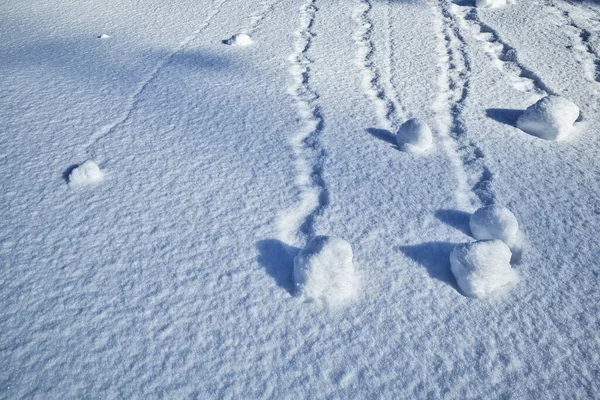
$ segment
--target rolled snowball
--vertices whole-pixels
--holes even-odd
[[[578,119],[580,111],[577,105],[565,98],[553,95],[542,98],[534,104],[527,108],[525,112],[519,117],[516,124],[518,128],[530,134],[546,140],[564,140],[569,136],[572,130],[574,123]]]
[[[497,239],[502,241],[509,246],[515,245],[518,237],[518,231],[519,227],[518,222],[514,214],[508,208],[498,205],[492,205],[480,208],[472,214],[469,223],[471,232],[474,238],[478,240],[484,240]]]
[[[419,152],[428,149],[432,144],[432,134],[431,130],[427,124],[419,119],[413,118],[401,125],[396,135],[396,141],[399,148],[405,151],[412,152]]]
[[[338,303],[348,299],[355,294],[355,277],[351,245],[346,241],[342,239],[324,236],[316,236],[304,249],[300,251],[294,259],[293,277],[298,295],[315,300],[325,300],[331,303]]]
[[[83,186],[96,184],[100,182],[104,179],[104,174],[99,168],[97,164],[93,160],[88,160],[76,168],[70,173],[69,178],[69,185],[76,186]]]
[[[224,41],[224,43],[229,44],[227,45],[242,46],[247,46],[252,44],[253,42],[251,38],[248,34],[243,33],[239,33]]]
[[[460,244],[455,247],[450,255],[451,270],[456,279],[458,285],[464,294],[469,297],[480,298],[503,295],[517,284],[519,280],[518,272],[510,266],[511,251],[505,243],[499,240],[479,241],[471,243]]]

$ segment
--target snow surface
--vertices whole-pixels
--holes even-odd
[[[477,8],[502,8],[506,6],[507,6],[507,0],[476,0],[475,4]]]
[[[470,297],[480,298],[499,297],[505,294],[517,284],[519,280],[518,274],[510,265],[512,254],[509,247],[503,242],[499,240],[484,240],[475,242],[457,245],[452,251],[450,255],[451,270],[460,288],[464,294]]]
[[[0,198],[0,398],[600,398],[600,290],[600,163],[599,4],[592,1],[540,0],[518,1],[502,9],[480,9],[467,0],[350,0],[343,2],[316,0],[176,0],[116,1],[7,0],[0,3],[0,175],[2,191]],[[464,296],[448,262],[455,244],[472,241],[469,220],[475,209],[497,203],[513,211],[529,244],[515,268],[522,280],[497,303]],[[294,296],[293,259],[316,236],[342,237],[350,244],[361,285],[356,300],[334,309]],[[569,141],[543,141],[516,128],[516,121],[527,107],[550,94],[571,99],[582,112]],[[435,145],[422,157],[397,150],[395,134],[402,123],[415,117],[429,124]],[[85,160],[94,160],[110,178],[81,190],[72,190],[68,174]],[[248,34],[255,43],[244,50],[221,42],[238,31]]]
[[[547,140],[563,140],[569,137],[575,122],[579,118],[580,111],[576,104],[569,100],[559,96],[546,96],[526,109],[526,111],[517,119],[517,127],[530,134]]]
[[[340,305],[356,296],[357,284],[355,274],[351,244],[342,239],[323,236],[317,236],[310,241],[307,246],[298,253],[294,259],[293,275],[297,294],[307,299],[316,300],[324,300],[333,305]]]
[[[502,241],[509,246],[515,245],[517,241],[519,228],[517,219],[513,213],[505,207],[498,205],[492,205],[481,207],[472,214],[469,221],[470,230],[474,238],[478,240],[486,240],[497,239]]]
[[[416,118],[412,118],[401,125],[396,134],[396,141],[399,148],[409,152],[421,152],[427,150],[432,144],[433,139],[431,130],[426,123]]]

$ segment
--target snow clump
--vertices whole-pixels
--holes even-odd
[[[411,152],[419,152],[428,149],[432,144],[432,134],[431,130],[427,124],[419,119],[414,118],[407,121],[400,126],[396,135],[396,140],[398,147],[404,151]]]
[[[471,232],[474,238],[478,240],[486,240],[497,239],[502,241],[511,247],[515,245],[517,241],[519,227],[517,219],[513,213],[505,207],[498,205],[490,205],[478,209],[471,215],[469,223]]]
[[[459,287],[466,296],[477,298],[497,297],[506,293],[518,283],[519,279],[518,273],[510,266],[511,251],[505,243],[499,240],[488,240],[456,245],[450,255],[451,271],[455,277]]]
[[[239,33],[224,41],[225,44],[236,46],[248,46],[252,44],[253,42],[251,38],[248,34],[243,33]]]
[[[355,293],[356,283],[353,261],[353,255],[350,243],[342,239],[325,236],[317,236],[302,250],[298,253],[294,260],[293,276],[297,295],[313,300],[324,300],[331,304],[338,304],[353,297]]]
[[[517,123],[518,128],[530,134],[546,140],[562,140],[568,137],[576,120],[578,119],[580,111],[577,105],[565,98],[558,96],[552,95],[543,98],[534,104],[527,108],[525,112],[518,118]]]
[[[71,186],[84,186],[96,184],[101,182],[104,178],[104,174],[99,168],[97,164],[93,160],[88,160],[73,170],[69,175],[68,181]]]
[[[506,6],[508,1],[504,0],[476,0],[476,7],[479,8],[502,8]]]
[[[111,36],[107,34],[104,33],[100,35],[97,37],[100,39],[107,39],[111,38]]]

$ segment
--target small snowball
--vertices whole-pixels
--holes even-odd
[[[502,8],[506,6],[508,1],[504,0],[476,0],[476,7],[479,8]]]
[[[525,112],[518,118],[517,123],[518,128],[532,135],[548,140],[562,140],[568,137],[576,120],[578,119],[580,110],[576,104],[565,98],[553,95],[542,98],[534,104],[527,108]]]
[[[248,34],[243,33],[239,33],[224,41],[225,44],[236,46],[248,46],[252,44],[253,42],[251,38]]]
[[[340,303],[353,297],[355,293],[355,277],[351,245],[346,241],[342,239],[324,236],[316,236],[294,259],[293,277],[298,294],[306,298],[316,300],[324,300],[332,304]]]
[[[111,36],[107,34],[102,34],[97,37],[100,39],[109,39]]]
[[[492,240],[488,241],[479,241],[471,243],[460,244],[455,247],[450,255],[451,270],[462,292],[468,297],[481,298],[501,296],[515,286],[519,280],[518,272],[511,268],[510,261],[512,254],[508,246],[500,240]]]
[[[517,240],[519,227],[518,222],[514,214],[508,209],[502,206],[496,205],[492,205],[480,208],[473,213],[469,222],[471,232],[474,238],[478,240],[484,240],[497,239],[502,241],[509,246],[514,246]]]
[[[97,184],[103,180],[104,176],[103,172],[99,168],[97,164],[93,160],[88,160],[76,168],[70,173],[69,178],[69,184],[73,186],[81,186]]]
[[[428,149],[432,144],[432,133],[428,125],[419,119],[413,118],[401,125],[396,135],[396,140],[398,147],[404,151],[413,152],[419,152]]]

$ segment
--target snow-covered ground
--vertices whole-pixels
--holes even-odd
[[[7,0],[0,2],[0,289],[0,398],[599,398],[600,390],[600,4],[590,0],[520,0],[493,2],[464,0],[176,0],[117,1]],[[451,271],[450,255],[455,245],[473,242],[469,218],[476,209],[494,204],[508,208],[517,220],[519,246],[498,241],[460,247]],[[524,110],[546,96],[570,99],[581,112],[571,128],[574,108],[561,100],[534,117],[535,135],[515,127]],[[502,281],[502,296],[476,297]],[[402,124],[415,117],[420,126],[395,136]],[[487,217],[476,222],[491,233],[500,229]],[[537,134],[545,126],[559,127],[564,134],[541,134]],[[319,300],[343,293],[343,304]],[[405,143],[419,143],[419,151],[405,151]]]

